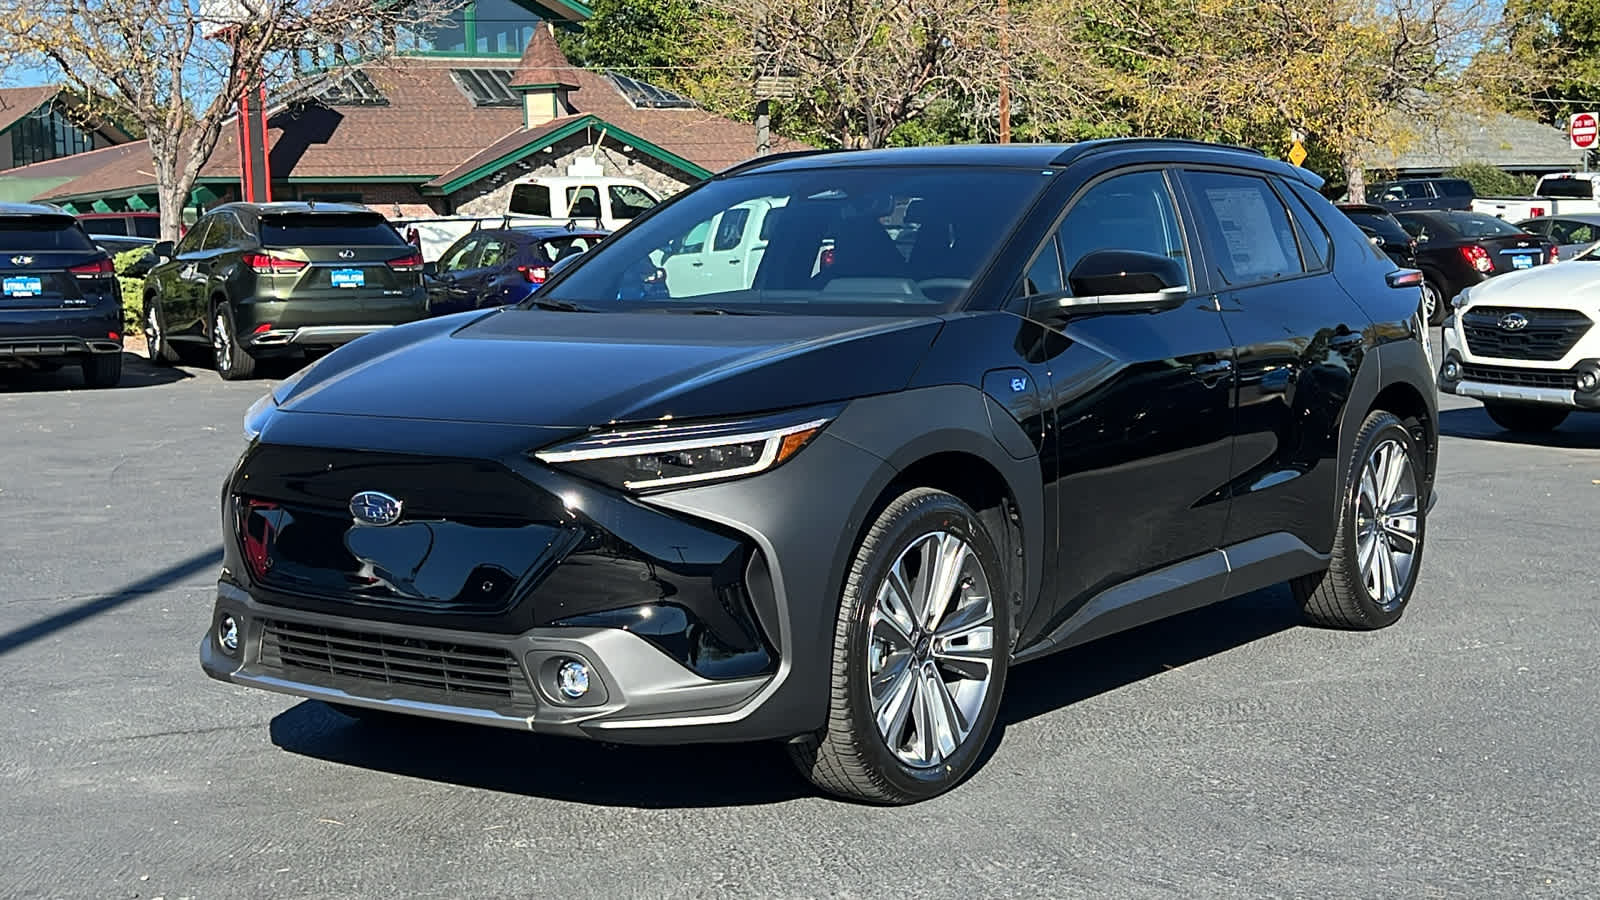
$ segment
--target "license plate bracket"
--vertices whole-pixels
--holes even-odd
[[[1534,264],[1532,256],[1527,254],[1516,254],[1511,257],[1513,269],[1527,269],[1532,268]]]
[[[359,288],[365,285],[364,272],[359,269],[336,269],[331,274],[331,283],[334,288]]]

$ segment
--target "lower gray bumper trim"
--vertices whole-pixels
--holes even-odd
[[[1497,400],[1548,404],[1572,407],[1576,407],[1575,390],[1496,384],[1472,381],[1461,381],[1455,387],[1455,394],[1486,400]]]

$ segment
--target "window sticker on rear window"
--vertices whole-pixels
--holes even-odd
[[[1206,188],[1205,195],[1215,214],[1232,263],[1232,270],[1237,276],[1250,277],[1277,275],[1293,268],[1278,241],[1271,239],[1275,232],[1274,221],[1269,212],[1263,192],[1253,187],[1234,188]]]

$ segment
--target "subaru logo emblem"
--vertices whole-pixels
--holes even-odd
[[[356,254],[354,250],[347,249],[339,251],[339,257],[343,259],[353,259]]]
[[[11,264],[18,266],[24,266],[31,265],[34,261],[33,257],[24,255],[10,257]]]
[[[1518,331],[1528,326],[1529,320],[1526,316],[1520,313],[1513,312],[1504,316],[1499,320],[1499,324],[1502,329],[1508,331]]]
[[[354,520],[359,524],[375,526],[385,526],[393,524],[400,518],[403,506],[402,501],[384,493],[376,491],[364,491],[354,495],[349,502],[349,509]]]

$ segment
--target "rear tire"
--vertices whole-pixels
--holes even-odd
[[[1522,433],[1545,433],[1553,430],[1563,423],[1570,414],[1570,410],[1556,406],[1525,404],[1485,403],[1485,409],[1491,420],[1507,431]]]
[[[1296,579],[1290,585],[1308,620],[1324,627],[1367,630],[1387,627],[1400,619],[1419,578],[1426,530],[1426,498],[1421,495],[1424,479],[1423,456],[1412,434],[1395,415],[1379,409],[1368,415],[1358,435],[1338,513],[1339,519],[1328,570]]]
[[[153,366],[169,366],[179,361],[179,355],[167,339],[165,319],[157,296],[152,295],[145,298],[144,319],[144,334],[147,346],[147,359]]]
[[[856,550],[842,596],[834,634],[828,719],[823,729],[787,745],[800,772],[826,792],[871,803],[904,804],[931,798],[955,786],[973,769],[989,741],[997,715],[1009,663],[1009,586],[993,540],[971,507],[947,493],[921,487],[899,496],[882,512]]]
[[[252,378],[256,373],[256,359],[238,344],[233,318],[228,304],[224,301],[217,306],[213,314],[212,337],[215,367],[224,380],[238,380]]]
[[[1444,320],[1447,303],[1442,291],[1432,278],[1425,277],[1423,281],[1419,310],[1425,322],[1430,325],[1440,325]]]
[[[122,353],[94,353],[84,357],[82,364],[83,378],[89,388],[106,388],[115,387],[120,383],[123,367]]]

